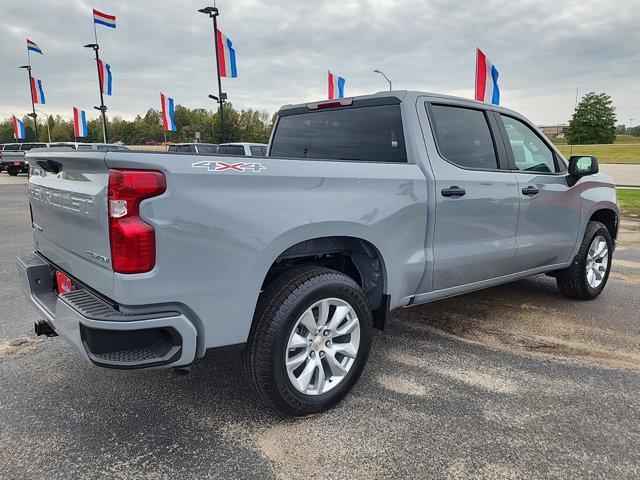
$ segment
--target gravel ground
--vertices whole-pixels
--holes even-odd
[[[59,339],[37,339],[29,332],[36,315],[19,290],[14,263],[15,255],[32,247],[23,179],[10,179],[0,174],[0,350],[0,479],[136,478],[446,478],[639,478],[640,466],[640,223],[625,222],[609,286],[596,302],[575,302],[561,298],[551,278],[542,276],[394,313],[387,332],[376,332],[372,356],[362,379],[345,401],[326,414],[294,420],[281,418],[264,408],[243,379],[237,354],[215,352],[196,364],[191,374],[182,378],[168,371],[126,372],[100,369],[84,362]]]

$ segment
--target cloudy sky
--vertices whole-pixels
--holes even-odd
[[[475,48],[479,45],[499,70],[502,104],[521,112],[539,125],[566,122],[573,109],[576,85],[582,94],[591,91],[610,93],[617,109],[619,123],[640,122],[640,11],[638,0],[517,1],[377,0],[218,0],[221,30],[233,41],[237,53],[239,77],[223,80],[223,87],[236,107],[252,107],[274,112],[282,104],[325,99],[327,68],[347,77],[346,95],[359,95],[384,90],[388,84],[371,70],[380,68],[392,79],[394,88],[419,90],[473,97]],[[131,118],[151,107],[160,108],[159,91],[163,91],[187,107],[211,107],[207,94],[216,92],[211,20],[196,11],[209,0],[91,0],[0,0],[0,118],[27,113],[30,107],[26,73],[17,68],[26,62],[26,37],[36,41],[45,54],[31,56],[35,76],[43,80],[47,101],[42,111],[70,117],[72,106],[82,107],[91,116],[98,114],[91,108],[99,103],[93,51],[81,47],[93,41],[92,7],[118,17],[116,30],[97,26],[102,58],[113,67],[114,95],[107,98],[108,114]]]

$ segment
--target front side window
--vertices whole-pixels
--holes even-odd
[[[407,162],[400,106],[396,105],[366,106],[314,111],[280,117],[274,134],[270,153],[271,157],[388,162]]]
[[[531,128],[522,122],[514,118],[504,115],[500,115],[508,136],[510,146],[513,152],[516,168],[522,171],[544,173],[554,173],[558,171],[554,160],[554,153]]]
[[[460,167],[467,168],[489,170],[494,170],[498,168],[497,159],[493,140],[484,111],[474,109],[433,104],[431,108],[436,139],[441,155],[450,162]]]

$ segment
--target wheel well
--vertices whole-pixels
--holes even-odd
[[[299,266],[322,266],[339,271],[352,278],[359,284],[368,300],[372,310],[375,326],[382,329],[389,309],[389,296],[384,294],[386,280],[383,259],[376,247],[369,242],[358,238],[336,236],[332,237],[323,237],[300,242],[281,253],[271,266],[260,289],[264,290],[273,280],[287,269]]]
[[[618,227],[618,218],[616,214],[613,210],[609,209],[603,209],[595,212],[590,217],[589,221],[597,221],[605,225],[608,230],[610,234],[612,239],[616,239],[617,235]]]

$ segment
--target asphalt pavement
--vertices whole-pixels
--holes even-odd
[[[600,164],[600,170],[610,176],[617,186],[627,186],[640,187],[640,164]]]
[[[215,353],[196,363],[191,374],[182,378],[167,370],[126,372],[98,368],[82,360],[58,338],[36,339],[30,331],[37,315],[20,292],[13,257],[32,247],[24,177],[8,180],[0,173],[0,433],[0,479],[132,478],[272,478],[293,479],[338,478],[640,478],[640,223],[624,221],[609,286],[597,300],[590,302],[569,301],[561,297],[552,278],[541,276],[451,299],[395,312],[385,332],[376,332],[371,359],[358,385],[342,403],[327,413],[299,419],[285,419],[265,408],[243,379],[238,356],[233,353]]]

